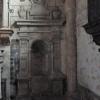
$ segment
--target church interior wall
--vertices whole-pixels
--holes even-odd
[[[87,23],[88,21],[88,16],[87,12],[88,8],[87,4],[87,0],[76,0],[76,27],[77,33],[76,31],[77,41],[77,74],[78,84],[80,84],[82,86],[87,88],[92,91],[99,96],[100,96],[100,63],[99,65],[100,54],[98,51],[99,47],[94,43],[92,37],[86,33],[83,27],[83,25]],[[26,2],[20,2],[20,0],[4,0],[3,13],[3,27],[10,28],[14,30],[14,34],[13,35],[11,38],[11,40],[15,39],[20,39],[20,35],[17,34],[17,32],[23,32],[23,30],[27,32],[31,32],[29,37],[27,38],[29,39],[30,37],[30,48],[32,43],[36,38],[40,38],[42,37],[38,34],[37,36],[35,33],[33,37],[32,33],[34,31],[40,30],[45,31],[49,31],[52,29],[50,28],[32,28],[28,27],[18,28],[14,28],[13,25],[14,22],[20,20],[30,20],[33,18],[26,15],[26,11],[28,11],[31,9],[30,6],[31,5],[29,1],[27,0],[24,1]],[[4,61],[5,61],[3,66],[4,66],[3,78],[6,78],[7,80],[7,95],[9,99],[10,95],[9,92],[10,88],[9,84],[10,78],[10,46],[7,46],[3,48],[5,51],[4,57]],[[67,46],[66,39],[66,33],[67,32],[63,32],[62,36],[61,45],[61,54],[62,72],[63,72],[65,76],[67,71],[66,72],[67,67],[66,62],[66,51],[67,53],[66,44]],[[44,13],[48,14],[48,12],[49,11],[53,9],[51,8],[53,7],[49,6],[48,11],[43,11],[45,12]],[[9,5],[10,9],[9,10],[9,17],[8,14],[8,1],[10,2]],[[37,5],[34,5],[35,9],[42,9],[35,6]],[[51,0],[52,2],[48,3],[52,5],[53,5],[53,1],[55,0]],[[26,36],[21,35],[23,36],[21,37],[25,37],[29,34],[25,34]],[[49,36],[44,35],[45,39]],[[55,28],[51,30],[53,31],[57,29]],[[63,9],[62,6],[62,5],[60,5],[61,7],[59,8]],[[37,10],[33,12],[36,13]],[[42,11],[40,10],[41,11],[37,13],[39,13]],[[33,14],[32,11],[31,13]],[[21,0],[23,1],[25,0]],[[57,4],[59,5],[59,3]],[[66,31],[66,29],[64,30]],[[25,6],[27,7],[24,7]],[[69,10],[70,12],[70,9]]]
[[[60,34],[59,33],[62,34],[63,32],[61,33],[60,32],[62,29],[62,28],[60,29],[59,26],[55,27],[54,26],[46,27],[38,27],[38,29],[35,25],[34,29],[31,25],[31,27],[23,26],[25,27],[16,27],[14,26],[15,22],[20,21],[21,21],[25,22],[26,20],[28,21],[32,20],[37,17],[44,18],[43,16],[45,16],[49,19],[51,19],[52,16],[51,13],[55,7],[55,3],[54,0],[51,0],[49,3],[49,0],[46,0],[46,4],[47,3],[45,7],[47,7],[47,9],[46,9],[40,4],[35,4],[34,5],[33,0],[4,0],[3,5],[3,28],[5,28],[12,29],[14,32],[12,36],[10,38],[11,43],[9,47],[7,47],[6,46],[7,50],[9,49],[10,51],[6,51],[6,50],[4,47],[4,51],[5,49],[7,55],[12,59],[11,55],[12,50],[11,46],[13,46],[13,49],[16,49],[16,43],[14,48],[14,44],[11,42],[15,40],[18,42],[17,40],[26,40],[23,42],[25,42],[22,48],[20,43],[20,52],[23,53],[24,53],[23,55],[21,54],[19,59],[21,60],[24,57],[25,57],[24,59],[27,60],[28,56],[26,57],[26,55],[24,56],[25,52],[28,52],[28,54],[31,50],[31,46],[33,42],[37,39],[42,39],[48,41],[49,41],[50,38],[53,38],[53,34],[55,34],[56,36],[56,32],[58,35]],[[9,89],[9,86],[7,88],[7,97],[8,99],[12,96],[10,95],[16,95],[13,93],[15,93],[14,89],[15,89],[12,84],[7,83],[8,85],[11,85]],[[25,69],[27,67],[27,61],[22,61],[22,63],[23,65],[20,66],[26,71],[30,71],[27,69]],[[9,57],[9,62],[5,60],[7,62],[5,63],[8,67],[9,65],[9,71],[11,66],[17,67],[15,66],[17,65],[13,65],[10,63],[10,59]],[[60,0],[56,0],[57,2],[57,6],[60,6],[60,10],[64,9],[61,7],[63,6]],[[9,74],[12,72],[5,72],[3,76],[4,77],[5,75],[8,82],[11,81],[5,74],[5,73],[7,74],[11,75]],[[64,59],[63,56],[64,54],[62,50],[61,52],[62,56],[62,60],[61,64],[65,66],[63,59]],[[20,75],[23,75],[24,71],[19,75],[19,79],[20,78],[21,78],[25,77],[25,76],[20,77]],[[64,73],[65,70],[59,65],[60,67],[58,69],[61,67],[61,71]],[[21,93],[25,93],[22,91],[25,89],[21,89],[19,92],[19,94]],[[63,37],[61,40],[61,44],[65,42],[63,39],[62,41]],[[26,78],[28,77],[27,72],[26,73],[25,71]],[[29,41],[28,44],[26,43],[27,39]],[[61,14],[62,16],[60,17],[64,17],[63,14]],[[8,91],[12,91],[10,92],[8,94]],[[30,59],[29,57],[28,62]],[[50,40],[51,42],[53,41],[51,40]],[[65,47],[61,45],[63,47],[63,48]],[[25,68],[23,66],[26,66]],[[37,86],[36,90],[38,88]],[[39,19],[34,19],[37,20]],[[27,50],[29,51],[24,51]],[[19,89],[21,88],[20,86]],[[26,25],[27,23],[26,21]],[[6,59],[8,59],[7,57]],[[52,36],[49,36],[50,35]],[[55,61],[56,63],[56,60]],[[30,64],[29,65],[30,67]],[[10,93],[12,94],[9,94]]]

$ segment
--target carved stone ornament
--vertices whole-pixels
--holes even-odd
[[[52,19],[60,19],[61,17],[62,12],[61,11],[59,8],[60,7],[55,7],[52,11],[51,13],[52,17]]]
[[[33,3],[38,4],[44,4],[46,0],[29,0],[33,5]]]
[[[20,7],[18,11],[19,18],[27,19],[26,18],[26,10],[24,6],[20,6]]]

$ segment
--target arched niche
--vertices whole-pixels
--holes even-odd
[[[42,40],[37,40],[33,42],[31,46],[31,67],[32,71],[31,69],[32,75],[32,76],[37,75],[44,75],[45,74],[46,62],[46,52],[47,54],[46,43]]]

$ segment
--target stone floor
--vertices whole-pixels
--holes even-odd
[[[66,97],[64,96],[57,96],[53,97],[35,97],[31,100],[66,100]]]
[[[36,96],[34,97],[22,97],[14,99],[12,100],[66,100],[66,97],[64,96],[52,96],[54,97],[50,96],[39,96],[41,97]]]

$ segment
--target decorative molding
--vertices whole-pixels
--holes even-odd
[[[12,35],[13,34],[13,30],[11,29],[6,29],[8,28],[4,29],[3,28],[1,29],[0,30],[0,34],[7,34]]]
[[[35,4],[39,4],[40,5],[45,3],[47,1],[45,0],[28,0],[33,4],[34,3]]]
[[[40,0],[42,1],[38,0],[28,0],[28,1],[27,5],[25,0],[20,1],[22,2],[22,3],[14,5],[9,4],[9,22],[10,20],[9,24],[11,25],[15,22],[14,21],[21,19],[26,20],[41,19],[41,20],[44,19],[49,20],[51,19],[56,20],[60,20],[58,19],[62,20],[65,19],[64,16],[63,12],[62,14],[63,10],[62,12],[63,8],[63,2],[65,1],[60,0],[62,1],[57,1],[61,3],[59,5],[55,5],[54,2],[52,6],[50,6],[50,1],[52,5],[52,1],[46,0]],[[37,9],[39,10],[36,10]]]
[[[16,22],[12,25],[15,27],[23,27],[21,26],[34,27],[32,26],[36,27],[41,26],[42,27],[43,26],[47,26],[45,27],[50,26],[62,26],[63,22],[61,19],[61,21],[57,20],[58,21],[46,20],[22,20],[20,21],[14,21]]]

